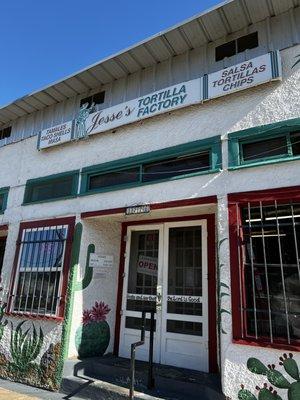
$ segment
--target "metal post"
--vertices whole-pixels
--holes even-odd
[[[145,342],[145,332],[146,316],[146,312],[142,310],[142,314],[141,335],[141,339],[139,342],[133,343],[131,345],[131,357],[130,378],[129,399],[132,400],[134,399],[134,394],[135,374],[135,361],[136,347],[143,345]]]
[[[153,375],[153,357],[154,337],[154,310],[151,310],[150,330],[150,334],[149,353],[149,360],[148,379],[148,389],[150,389],[154,388],[155,384],[155,381]]]

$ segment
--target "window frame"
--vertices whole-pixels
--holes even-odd
[[[28,317],[29,316],[39,319],[63,320],[66,306],[66,299],[69,274],[71,267],[71,255],[75,224],[75,217],[67,217],[63,218],[58,218],[27,222],[23,222],[20,224],[14,259],[13,267],[11,275],[8,296],[8,304],[6,314],[11,315],[24,316]],[[20,311],[16,311],[13,309],[14,305],[13,297],[15,296],[19,273],[19,262],[21,253],[23,232],[27,229],[42,228],[56,226],[59,225],[67,225],[68,229],[64,253],[59,289],[60,300],[57,307],[57,312],[55,316],[50,316],[46,314],[39,314]]]
[[[293,155],[293,151],[291,139],[290,137],[291,133],[296,132],[300,130],[300,118],[295,118],[297,119],[286,120],[271,124],[269,124],[235,132],[228,134],[228,169],[232,170],[270,164],[284,162],[300,159],[300,155]],[[243,161],[243,154],[242,145],[246,143],[252,143],[274,138],[275,138],[285,137],[288,151],[288,154],[259,158]]]
[[[9,190],[11,188],[7,187],[3,187],[1,188],[0,189],[0,196],[3,196],[3,200],[2,207],[0,209],[0,215],[4,214],[5,211],[7,207],[8,196]]]
[[[188,178],[195,176],[209,174],[219,172],[222,168],[221,136],[214,136],[206,139],[191,142],[140,155],[93,166],[83,168],[81,174],[80,196],[90,195],[98,193],[120,190],[134,187],[154,184],[174,180]],[[204,171],[184,174],[175,176],[168,178],[157,179],[152,181],[146,182],[142,181],[143,166],[145,165],[178,157],[187,156],[208,151],[209,151],[210,163],[210,168]],[[109,186],[90,190],[89,185],[90,177],[107,173],[124,171],[135,167],[140,169],[140,178],[135,182]]]
[[[24,196],[22,205],[28,205],[56,201],[70,199],[76,197],[78,193],[79,170],[73,170],[75,171],[70,171],[62,173],[50,175],[48,176],[37,178],[27,180],[25,187]],[[31,201],[30,198],[32,195],[32,191],[36,186],[53,182],[57,181],[61,178],[70,177],[68,176],[72,177],[72,185],[71,194],[66,196],[58,197],[54,197],[47,199]]]
[[[272,189],[260,191],[237,193],[228,194],[228,208],[229,230],[230,263],[231,285],[232,327],[232,342],[237,344],[266,347],[284,350],[300,351],[300,340],[293,341],[289,344],[284,341],[276,339],[276,343],[271,343],[265,339],[261,338],[256,339],[252,337],[248,337],[242,333],[244,328],[242,322],[240,304],[244,304],[241,297],[245,297],[244,286],[240,288],[240,280],[243,281],[238,272],[240,268],[240,263],[242,259],[242,249],[239,240],[237,226],[241,226],[242,213],[241,212],[242,207],[247,207],[249,202],[258,205],[263,201],[265,206],[269,203],[272,204],[276,201],[278,205],[293,201],[300,201],[300,186]]]

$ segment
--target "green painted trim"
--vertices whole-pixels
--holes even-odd
[[[20,205],[25,206],[30,206],[30,205],[46,203],[52,202],[65,200],[72,199],[77,197],[77,194],[73,194],[75,195],[63,196],[65,197],[52,198],[45,200],[38,201],[24,202]]]
[[[230,167],[228,168],[229,172],[231,169],[232,171],[242,169],[252,168],[261,166],[266,165],[277,164],[295,161],[300,160],[300,156],[296,156],[294,157],[290,157],[268,160],[258,162],[254,162],[250,164],[239,165]]]
[[[166,148],[159,150],[146,153],[139,155],[113,161],[88,167],[82,168],[82,173],[95,173],[107,171],[117,170],[125,167],[129,167],[138,165],[144,163],[149,163],[173,157],[185,155],[203,150],[210,148],[214,144],[220,144],[221,139],[220,136],[216,136],[209,138],[195,141]]]
[[[74,291],[80,291],[88,287],[92,280],[93,276],[93,268],[89,266],[90,253],[95,253],[95,245],[93,244],[89,244],[87,251],[85,274],[83,280],[78,282],[77,279],[78,273],[78,269],[79,265],[76,265],[75,270],[74,277],[75,283],[74,287]]]
[[[80,193],[78,195],[79,197],[93,195],[101,193],[133,188],[136,187],[151,185],[153,184],[167,182],[180,179],[186,179],[191,178],[196,176],[213,174],[217,173],[221,171],[221,167],[217,169],[211,170],[184,175],[182,175],[175,177],[157,180],[149,182],[142,182],[138,181],[133,183],[120,185],[116,185],[108,187],[105,187],[101,189],[89,190],[91,191]]]
[[[10,187],[3,187],[1,188],[0,189],[0,196],[3,196],[3,201],[2,206],[0,210],[0,214],[4,214],[5,211],[7,207],[8,195]]]
[[[79,170],[75,170],[71,171],[68,171],[61,173],[27,180],[25,188],[24,197],[22,205],[27,205],[31,204],[44,203],[68,199],[76,197],[78,192]],[[57,181],[61,178],[65,178],[67,177],[72,177],[72,186],[70,195],[65,196],[61,197],[56,197],[43,200],[31,201],[30,199],[32,191],[36,185],[45,184]]]
[[[80,191],[79,195],[86,195],[123,189],[152,184],[195,176],[213,173],[220,171],[222,164],[221,139],[220,136],[214,136],[214,137],[187,143],[144,154],[93,166],[84,168],[82,170]],[[149,182],[142,182],[141,175],[143,165],[159,161],[167,160],[176,157],[193,154],[202,151],[210,151],[211,169],[206,171],[176,176],[171,178],[159,179]],[[140,168],[140,179],[134,182],[118,185],[107,186],[99,189],[89,190],[88,187],[90,177],[95,175],[121,171],[125,169],[134,168]]]
[[[80,248],[81,244],[82,232],[83,228],[81,223],[77,223],[75,226],[72,248],[69,278],[66,297],[66,305],[65,312],[64,321],[62,329],[61,344],[61,349],[60,358],[57,367],[57,371],[56,376],[57,384],[60,385],[62,377],[64,362],[67,357],[67,354],[69,346],[70,335],[71,325],[71,321],[73,313],[74,301],[74,290],[75,282],[74,278],[76,269],[79,261]]]
[[[228,152],[229,170],[254,166],[263,165],[271,163],[285,162],[299,159],[299,156],[293,156],[291,153],[290,137],[289,136],[290,132],[300,130],[300,118],[296,118],[256,127],[231,133],[228,136]],[[288,155],[272,157],[267,157],[263,159],[256,159],[252,161],[243,161],[241,149],[241,144],[254,142],[271,138],[279,137],[280,136],[285,136],[287,141],[288,151]]]

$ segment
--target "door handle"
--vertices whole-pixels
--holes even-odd
[[[156,308],[157,310],[161,310],[162,306],[162,286],[157,286],[156,303]]]

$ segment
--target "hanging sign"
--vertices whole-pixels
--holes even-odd
[[[95,134],[143,119],[147,118],[193,104],[198,103],[202,101],[202,78],[193,80],[174,85],[133,100],[90,114],[85,122],[86,130],[87,135]]]
[[[91,253],[89,259],[89,267],[94,268],[111,268],[113,265],[113,256],[111,255],[102,255],[94,253]]]
[[[156,301],[156,295],[148,295],[140,294],[128,293],[127,296],[127,300],[142,301]]]
[[[148,256],[140,255],[138,259],[137,270],[138,273],[141,273],[146,275],[157,276],[158,268],[158,262],[157,258]]]
[[[279,70],[279,53],[269,53],[230,67],[229,67],[217,72],[207,75],[207,99],[215,98],[222,96],[268,82],[274,79],[278,79],[281,74]]]
[[[202,303],[202,297],[196,296],[175,295],[168,295],[167,297],[167,301],[170,302],[191,303]]]
[[[42,130],[39,134],[38,141],[38,149],[42,149],[62,144],[71,141],[72,137],[73,125],[73,121],[69,121],[64,123],[57,125],[53,127]]]

